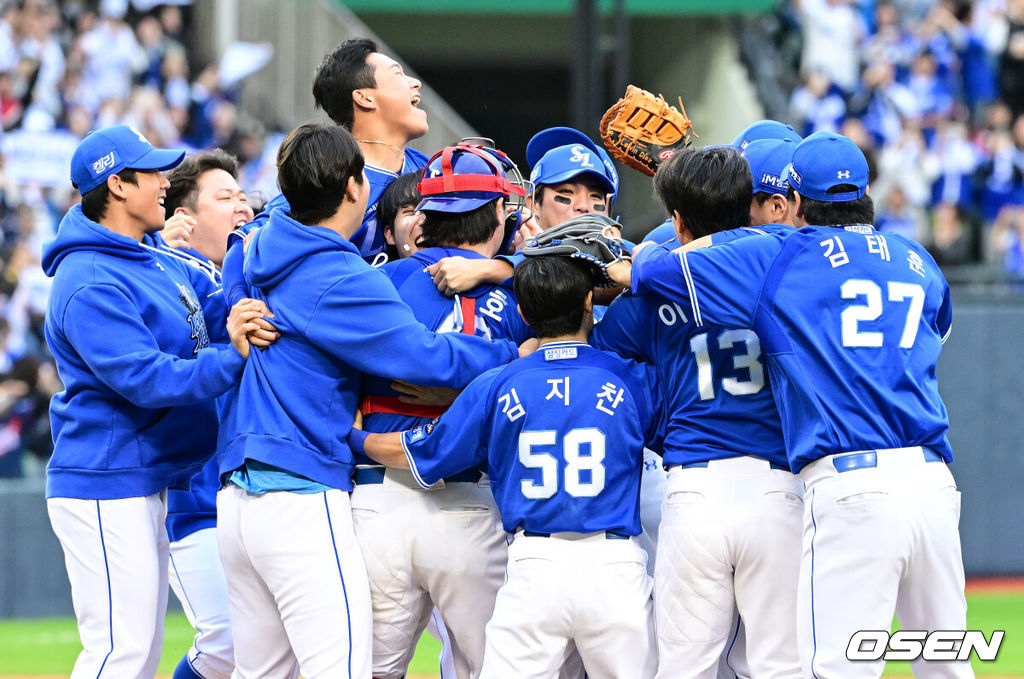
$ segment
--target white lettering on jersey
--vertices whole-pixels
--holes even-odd
[[[879,234],[867,235],[865,237],[867,241],[869,253],[878,254],[883,261],[891,261],[888,246],[885,237]]]
[[[910,270],[916,273],[922,277],[926,277],[926,272],[923,259],[921,257],[917,252],[910,251],[907,260]]]
[[[569,398],[570,388],[568,376],[560,379],[547,379],[548,384],[551,385],[551,389],[544,400],[551,400],[553,397],[562,400],[566,406],[570,406]],[[564,385],[564,391],[561,390]]]
[[[501,315],[509,301],[508,295],[500,289],[495,289],[485,298],[483,307],[478,310],[499,324],[502,320]]]
[[[607,381],[602,387],[600,392],[596,395],[598,399],[595,408],[604,412],[610,415],[614,415],[617,407],[623,399],[624,390],[618,387],[613,383]],[[607,408],[605,401],[607,401]]]
[[[678,320],[685,324],[688,320],[681,307],[675,303],[661,305],[658,310],[658,315],[661,322],[667,326],[674,326]]]
[[[500,396],[498,400],[502,407],[502,411],[508,418],[510,422],[513,422],[526,414],[524,406],[520,402],[520,400],[514,387],[509,392]]]
[[[822,247],[826,249],[822,256],[828,258],[833,268],[849,263],[849,257],[845,250],[842,242],[837,236],[818,243]]]

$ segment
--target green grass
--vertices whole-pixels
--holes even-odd
[[[28,676],[69,674],[81,647],[73,618],[48,619],[0,620],[0,675],[19,675]],[[989,637],[994,629],[1005,629],[1006,633],[997,661],[993,663],[973,663],[978,676],[1024,676],[1024,593],[980,592],[968,595],[968,628],[981,630]],[[164,650],[159,672],[169,676],[191,642],[193,632],[182,614],[172,614],[167,617]],[[410,674],[437,675],[437,660],[440,644],[428,635],[424,635],[410,668]],[[886,667],[886,675],[912,675],[908,663],[892,662]]]
[[[987,639],[991,639],[991,633],[997,629],[1006,631],[996,662],[979,662],[972,652],[972,665],[977,676],[1017,676],[1024,677],[1024,593],[986,592],[977,592],[967,596],[968,603],[967,628],[983,631]],[[885,675],[912,675],[909,662],[888,662]]]
[[[69,675],[81,647],[74,618],[44,618],[38,619],[0,620],[0,677],[12,675]],[[159,669],[160,674],[169,676],[191,644],[194,633],[183,614],[171,614],[166,617],[164,650]],[[437,675],[440,643],[428,634],[424,634],[410,667],[410,674]]]

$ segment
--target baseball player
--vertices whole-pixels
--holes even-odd
[[[278,153],[278,178],[291,210],[273,209],[265,225],[253,233],[245,250],[244,277],[249,290],[272,310],[282,338],[264,351],[254,352],[223,420],[219,442],[219,472],[229,480],[217,497],[219,550],[227,574],[237,679],[291,677],[371,676],[371,606],[365,566],[353,530],[349,496],[355,464],[345,439],[357,409],[361,371],[387,372],[388,377],[408,380],[428,376],[432,384],[460,388],[476,374],[519,355],[515,344],[455,334],[435,334],[418,322],[384,276],[365,262],[349,239],[360,227],[369,193],[360,150],[350,133],[340,126],[302,125],[287,136]]]
[[[571,217],[591,212],[608,215],[610,202],[617,192],[618,176],[613,164],[603,149],[584,134],[571,128],[557,127],[540,131],[528,143],[527,154],[534,191],[528,198],[527,207],[532,216],[520,231],[527,237],[560,224]],[[497,284],[512,276],[514,265],[522,260],[519,255],[482,262],[471,262],[458,258],[446,258],[428,268],[441,291],[448,294],[486,282]]]
[[[506,538],[482,469],[472,469],[447,477],[439,487],[423,491],[409,472],[368,465],[357,468],[352,503],[356,531],[367,565],[374,612],[374,678],[391,679],[403,678],[434,604],[439,609],[452,644],[456,675],[463,679],[479,676],[484,654],[484,628],[491,615],[495,594],[505,578]],[[444,149],[428,162],[419,185],[423,198],[416,208],[424,217],[419,243],[423,247],[406,259],[391,262],[381,268],[420,321],[437,332],[470,334],[489,339],[510,339],[518,345],[534,335],[516,310],[516,299],[510,286],[481,285],[450,298],[440,293],[424,268],[444,257],[458,256],[481,262],[494,256],[505,239],[505,202],[516,188],[509,183],[501,153],[462,144]],[[411,405],[400,400],[401,393],[391,389],[391,380],[368,376],[364,382],[361,410],[367,432],[397,432],[423,425],[446,410],[444,406]]]
[[[590,677],[652,677],[656,668],[650,579],[645,570],[646,555],[634,539],[641,532],[638,512],[640,465],[644,443],[657,447],[662,428],[660,391],[652,370],[587,346],[586,337],[593,322],[592,277],[585,264],[560,257],[527,258],[515,271],[515,288],[523,315],[541,339],[541,348],[529,357],[495,369],[475,380],[440,419],[407,432],[383,435],[363,434],[370,455],[391,466],[410,467],[415,480],[425,488],[448,475],[486,464],[505,529],[516,536],[509,549],[508,573],[486,631],[487,645],[481,677],[553,677],[575,644]]]
[[[964,577],[958,532],[960,497],[947,466],[953,457],[946,435],[948,419],[937,388],[935,365],[952,320],[948,286],[936,264],[919,244],[894,234],[882,236],[874,230],[866,159],[849,138],[819,131],[797,146],[787,174],[797,231],[773,234],[680,254],[652,245],[638,251],[631,272],[635,292],[655,292],[687,309],[699,326],[711,323],[752,327],[762,339],[783,424],[790,465],[805,483],[803,549],[798,603],[801,662],[806,677],[879,677],[884,662],[850,662],[845,658],[851,637],[857,630],[890,628],[894,612],[907,629],[965,629]],[[968,662],[917,663],[915,676],[973,677]],[[613,266],[613,275],[622,280],[629,264]]]
[[[416,188],[422,172],[414,171],[402,175],[385,189],[378,202],[378,224],[382,231],[387,245],[386,253],[388,261],[403,259],[410,256],[420,249],[417,243],[421,234],[424,216],[416,211],[422,197]]]
[[[738,608],[746,630],[746,656],[753,677],[799,677],[800,668],[796,638],[796,608],[803,487],[789,470],[780,421],[763,364],[760,338],[749,327],[698,325],[688,311],[656,295],[637,297],[627,294],[615,300],[591,337],[594,346],[655,365],[664,389],[669,411],[664,460],[667,473],[655,571],[655,602],[658,619],[659,677],[715,678],[734,631],[734,608]],[[681,151],[662,165],[655,176],[655,191],[674,219],[680,244],[748,223],[752,188],[749,166],[736,150],[726,146],[694,151]]]
[[[261,313],[244,302],[232,310],[226,326],[205,323],[204,308],[215,289],[206,274],[160,252],[152,235],[164,224],[163,198],[169,182],[159,172],[180,164],[185,151],[155,150],[140,133],[124,125],[93,131],[80,143],[71,160],[71,177],[83,200],[63,217],[57,236],[44,251],[43,268],[54,279],[45,324],[46,339],[65,387],[50,403],[55,448],[47,470],[47,503],[51,524],[63,547],[82,646],[71,677],[153,677],[160,659],[168,577],[168,540],[165,525],[167,487],[186,485],[212,452],[218,424],[214,399],[233,385],[241,373],[250,347],[245,334],[259,327],[253,322]]]
[[[317,69],[312,88],[316,106],[324,111],[334,122],[350,131],[358,143],[366,161],[365,168],[370,190],[367,209],[360,228],[350,239],[368,262],[384,263],[386,244],[382,229],[377,227],[377,202],[383,190],[401,174],[421,169],[428,159],[424,154],[406,145],[412,140],[420,137],[428,131],[426,111],[419,108],[421,82],[407,75],[397,61],[377,51],[377,44],[365,38],[353,38],[342,43],[326,56]],[[243,235],[263,224],[274,208],[288,209],[287,199],[280,195],[269,201],[255,223],[244,230]]]
[[[225,577],[217,549],[216,536],[216,494],[220,487],[216,458],[212,460],[192,480],[190,490],[168,490],[167,530],[170,541],[169,579],[172,590],[180,601],[188,619],[197,632],[192,645],[175,670],[174,679],[229,679],[234,661]],[[161,233],[167,243],[162,248],[167,254],[208,275],[217,288],[221,288],[221,265],[224,258],[228,234],[253,219],[253,212],[237,182],[238,164],[234,157],[221,149],[189,154],[168,176],[169,185],[164,203],[166,212],[171,215]]]

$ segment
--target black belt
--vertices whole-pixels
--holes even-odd
[[[362,467],[356,469],[353,476],[353,480],[356,485],[362,485],[383,484],[387,467]],[[443,479],[447,483],[453,483],[460,482],[477,483],[482,479],[483,475],[479,470],[467,470]]]

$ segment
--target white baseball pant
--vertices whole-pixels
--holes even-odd
[[[799,568],[803,484],[789,471],[771,468],[767,460],[745,456],[711,461],[706,466],[674,467],[668,470],[655,574],[655,605],[657,616],[660,679],[700,678],[715,679],[721,659],[734,632],[734,608],[738,610],[745,628],[746,656],[751,676],[769,678],[800,677],[800,667],[796,631],[796,599]]]
[[[82,648],[71,675],[72,679],[116,677],[153,677],[157,670],[162,648],[167,596],[168,540],[164,523],[166,516],[166,492],[148,496],[109,500],[93,500],[66,498],[48,498],[47,507],[52,527],[63,548]]]
[[[235,646],[235,679],[293,679],[301,673],[305,679],[347,678],[371,679],[371,606],[364,564],[352,526],[349,493],[335,489],[313,494],[274,492],[256,495],[230,484],[217,493],[218,545],[227,580],[230,614]]]
[[[608,539],[603,532],[586,536],[566,533],[536,538],[518,532],[509,550],[508,576],[497,597],[493,615],[486,629],[487,645],[481,679],[547,679],[556,676],[570,653],[573,641],[590,679],[653,678],[657,665],[651,579],[646,570],[646,554],[633,539]]]
[[[639,544],[648,553],[648,573],[653,576],[656,560],[656,554],[662,506],[666,476],[661,457],[645,447],[644,452],[640,494],[640,515],[642,527],[642,533],[637,539]]]
[[[197,631],[187,655],[189,663],[195,672],[206,679],[229,679],[234,667],[234,656],[226,581],[218,550],[216,527],[211,527],[196,531],[175,542],[170,542],[169,580],[171,588],[181,603],[186,616],[193,628]]]
[[[798,474],[806,485],[803,540],[799,593],[799,638],[804,677],[856,679],[880,677],[885,662],[847,661],[846,653],[851,637],[858,630],[889,630],[895,614],[905,630],[965,630],[966,620],[965,580],[959,535],[960,495],[947,465],[932,450],[915,447],[829,455],[807,465]],[[974,677],[969,662],[912,662],[915,678]]]
[[[395,679],[404,676],[434,606],[440,611],[450,642],[457,679],[477,677],[484,658],[484,629],[492,613],[495,596],[504,579],[508,544],[488,482],[450,482],[424,491],[407,470],[387,469],[380,483],[358,483],[351,497],[356,531],[366,563],[373,606],[373,676],[380,679]]]

